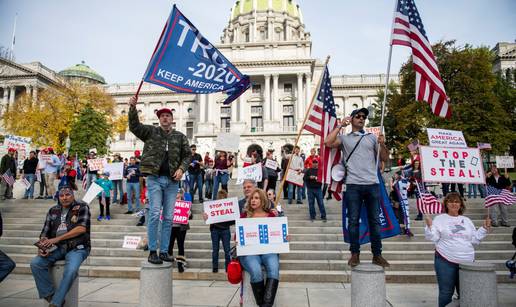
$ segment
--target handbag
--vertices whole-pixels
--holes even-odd
[[[242,268],[240,263],[236,256],[236,247],[233,247],[230,252],[232,258],[227,268],[227,275],[228,281],[232,284],[239,284],[242,280]]]
[[[348,167],[347,164],[350,158],[358,146],[360,142],[361,142],[365,135],[362,135],[355,145],[354,147],[348,156],[343,163],[344,167],[344,175],[342,181],[343,182],[345,182],[347,175],[348,171]]]

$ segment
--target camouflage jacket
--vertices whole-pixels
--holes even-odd
[[[144,125],[140,123],[136,108],[130,108],[129,113],[129,129],[134,135],[144,142],[144,146],[140,164],[140,172],[145,175],[158,175],[161,164],[164,159],[166,150],[168,146],[168,159],[172,178],[177,169],[181,169],[185,173],[190,162],[191,153],[187,137],[181,132],[173,130],[168,135],[162,128],[150,125]]]

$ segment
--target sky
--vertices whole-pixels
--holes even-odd
[[[16,62],[23,63],[38,61],[57,72],[83,61],[105,78],[108,83],[138,82],[146,69],[150,56],[174,2],[162,0],[84,0],[0,0],[0,46],[11,47],[14,20],[17,13],[15,54]],[[330,70],[332,75],[353,74],[373,74],[386,72],[394,0],[297,0],[303,13],[306,30],[312,34],[312,57],[322,59],[331,54]],[[457,40],[457,44],[461,46],[465,44],[494,47],[497,42],[514,42],[516,38],[516,0],[415,0],[429,39],[433,44],[440,40]],[[176,4],[210,42],[218,43],[223,30],[228,23],[231,8],[236,0],[176,0]],[[393,51],[391,73],[397,73],[401,65],[411,55],[408,48],[396,46]]]

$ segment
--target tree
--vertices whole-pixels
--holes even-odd
[[[97,148],[97,154],[102,155],[107,153],[108,149],[106,145],[106,140],[110,137],[111,129],[106,116],[100,112],[95,111],[92,107],[88,106],[82,110],[74,122],[71,127],[70,135],[71,143],[70,154],[76,154],[81,157],[88,153],[89,149],[93,148]]]
[[[510,104],[502,103],[500,93],[496,92],[497,78],[492,72],[492,55],[488,48],[484,47],[475,48],[471,46],[457,47],[454,41],[436,43],[433,49],[452,109],[452,115],[450,119],[444,119],[432,114],[429,105],[425,102],[415,102],[415,76],[411,59],[400,68],[400,78],[399,91],[391,91],[386,106],[386,131],[387,135],[391,134],[391,145],[402,151],[406,151],[406,145],[414,139],[419,139],[424,145],[426,138],[426,127],[462,130],[469,145],[475,147],[477,142],[487,142],[492,144],[493,152],[498,153],[505,151],[516,135],[515,126],[511,124],[514,117],[514,106],[511,113]],[[377,103],[376,113],[379,107]]]

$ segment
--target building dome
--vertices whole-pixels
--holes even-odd
[[[238,0],[234,5],[231,11],[231,21],[239,17],[239,16],[261,11],[264,12],[268,11],[272,11],[280,13],[287,13],[290,17],[302,19],[302,15],[299,6],[295,1],[291,0]]]
[[[75,81],[82,82],[90,84],[106,84],[105,80],[102,76],[92,69],[82,61],[81,64],[77,64],[71,67],[64,69],[58,73],[68,81]]]

